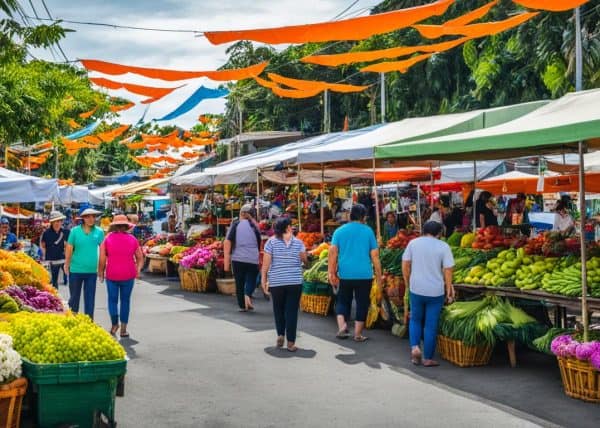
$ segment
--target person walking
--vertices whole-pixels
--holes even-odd
[[[128,337],[127,327],[129,322],[130,305],[135,279],[139,276],[144,264],[144,258],[142,250],[136,238],[129,232],[135,225],[129,221],[126,215],[116,215],[110,224],[109,233],[100,247],[98,269],[98,276],[101,283],[106,279],[108,298],[108,308],[112,324],[110,332],[114,335],[119,329],[119,319],[120,321],[120,337]]]
[[[81,293],[83,288],[84,312],[93,319],[98,265],[98,250],[104,238],[104,233],[100,227],[96,226],[96,217],[100,212],[90,208],[82,209],[79,215],[84,223],[71,229],[65,250],[65,260],[64,271],[69,277],[69,307],[75,312],[79,312]]]
[[[348,325],[353,297],[356,302],[356,319],[354,331],[354,340],[358,342],[365,342],[368,338],[362,334],[368,311],[374,270],[377,283],[381,286],[382,282],[382,273],[377,242],[372,229],[365,224],[367,210],[363,204],[356,204],[351,207],[350,222],[339,228],[334,232],[328,257],[328,275],[330,284],[337,290],[336,312],[337,316],[338,332],[336,336],[341,339],[345,339],[349,337]]]
[[[63,228],[63,223],[66,217],[60,211],[52,211],[49,218],[50,226],[43,233],[40,239],[40,246],[42,253],[42,260],[48,262],[50,266],[52,284],[58,291],[59,285],[59,275],[62,270],[65,263],[65,248],[69,235],[69,231]]]
[[[287,338],[287,350],[294,353],[298,348],[295,346],[299,306],[302,289],[303,276],[302,267],[308,261],[305,247],[302,241],[294,237],[290,219],[285,216],[277,220],[274,226],[275,235],[265,243],[262,270],[262,287],[265,295],[271,294],[277,335],[276,347],[282,348],[284,344],[284,339]]]
[[[247,204],[241,207],[239,220],[232,223],[224,243],[224,268],[227,272],[231,267],[235,279],[237,300],[241,312],[245,312],[254,309],[252,302],[252,296],[255,289],[256,289],[259,270],[259,252],[261,241],[261,235],[258,226],[254,220],[253,216],[254,208],[251,204]]]
[[[433,358],[435,350],[438,326],[441,311],[445,301],[450,302],[454,299],[455,293],[452,281],[452,275],[454,260],[449,245],[439,239],[444,226],[435,221],[427,221],[423,227],[423,236],[410,241],[404,252],[402,259],[402,270],[405,283],[409,287],[410,295],[410,310],[409,333],[412,362],[417,365],[421,363],[425,366],[430,367],[439,365]],[[421,351],[421,340],[423,340],[423,351]]]

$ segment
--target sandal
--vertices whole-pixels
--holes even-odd
[[[112,326],[110,330],[110,334],[113,335],[115,335],[117,332],[119,328],[119,327],[118,323],[117,325]]]
[[[433,360],[426,360],[423,362],[423,366],[426,367],[436,367],[440,365],[437,361]]]
[[[277,348],[282,348],[284,344],[284,338],[285,337],[281,336],[277,338],[276,345]]]
[[[294,345],[296,344],[293,344],[290,346],[289,342],[287,346],[287,351],[290,352],[295,352],[299,349]]]
[[[348,330],[344,329],[340,330],[339,330],[336,335],[336,338],[341,339],[347,339],[349,338],[349,334]]]
[[[128,332],[121,332],[120,335],[120,337],[125,338],[130,336]]]
[[[412,351],[411,352],[411,362],[415,365],[420,365],[421,363],[422,358],[421,351],[417,349]]]
[[[361,335],[357,336],[355,336],[354,339],[355,342],[364,342],[368,340],[369,338],[365,336]]]

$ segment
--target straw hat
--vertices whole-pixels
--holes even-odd
[[[93,209],[91,208],[87,208],[80,211],[79,216],[79,217],[83,217],[88,215],[92,215],[96,216],[100,214],[101,214],[101,212]]]
[[[62,212],[57,211],[53,211],[50,213],[49,222],[51,223],[57,221],[66,219],[66,216],[61,213]]]
[[[120,214],[114,216],[112,222],[110,223],[110,227],[111,226],[125,225],[131,228],[135,227],[135,224],[131,223],[128,219],[126,215],[122,214]]]

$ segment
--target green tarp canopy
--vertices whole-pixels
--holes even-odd
[[[374,156],[378,159],[392,159],[463,160],[502,159],[526,156],[535,156],[547,153],[557,153],[577,150],[577,141],[586,141],[588,148],[600,147],[600,89],[567,94],[563,97],[527,114],[509,122],[479,130],[440,137],[393,143],[376,147]]]

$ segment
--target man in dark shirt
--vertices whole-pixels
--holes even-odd
[[[58,290],[58,280],[59,274],[63,267],[65,262],[65,245],[69,235],[69,231],[63,228],[63,223],[66,217],[58,211],[53,211],[49,217],[50,227],[43,232],[40,241],[40,247],[42,250],[42,259],[50,263],[52,284]]]

